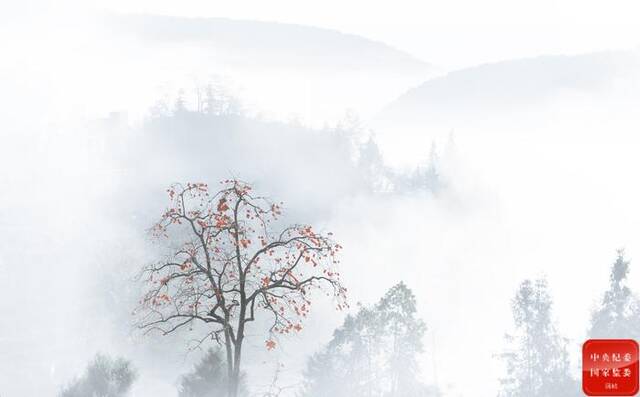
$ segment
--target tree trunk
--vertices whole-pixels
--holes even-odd
[[[238,339],[235,348],[234,361],[234,365],[232,371],[232,375],[230,384],[231,388],[230,389],[230,393],[229,397],[238,397],[239,388],[240,380],[240,369],[241,353],[242,339]]]
[[[233,384],[237,382],[234,379],[234,359],[232,342],[231,337],[229,331],[229,327],[227,324],[224,332],[225,336],[226,359],[227,363],[227,393],[228,397],[237,397],[237,387]]]
[[[244,326],[240,325],[235,342],[233,345],[233,353],[228,367],[229,373],[229,392],[228,397],[238,397],[240,381],[240,368],[242,351],[242,347],[244,336]]]
[[[234,371],[229,383],[229,397],[237,397],[238,393],[239,385],[239,380]]]

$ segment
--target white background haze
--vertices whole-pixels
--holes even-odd
[[[503,367],[495,357],[504,346],[503,334],[511,328],[510,300],[522,279],[547,275],[554,300],[554,313],[562,333],[569,337],[574,369],[593,305],[601,298],[616,249],[624,246],[631,259],[631,289],[640,290],[640,155],[640,126],[637,59],[640,31],[636,2],[539,1],[353,2],[243,1],[234,2],[118,0],[110,2],[4,2],[0,7],[0,270],[0,396],[53,396],[98,351],[127,355],[141,371],[134,396],[174,396],[176,380],[192,363],[178,339],[142,339],[130,333],[130,299],[136,292],[128,279],[152,254],[145,232],[162,209],[163,188],[178,178],[226,178],[230,172],[256,183],[259,189],[284,201],[296,216],[332,231],[345,247],[342,271],[352,302],[374,303],[394,283],[404,280],[417,295],[419,310],[428,327],[422,367],[425,382],[439,384],[450,396],[495,395]],[[395,170],[409,170],[426,159],[433,141],[445,159],[442,173],[448,184],[442,195],[380,195],[332,193],[349,189],[324,178],[308,187],[300,174],[282,172],[287,162],[277,163],[272,179],[260,179],[279,154],[297,151],[300,146],[265,147],[264,163],[258,163],[255,147],[241,155],[242,166],[228,161],[202,173],[196,166],[156,161],[161,148],[144,147],[135,162],[160,164],[152,170],[121,161],[120,153],[137,150],[151,108],[161,100],[172,104],[182,88],[189,108],[195,105],[194,87],[218,80],[244,103],[252,115],[316,128],[341,122],[350,111],[360,117],[359,141],[375,136],[387,165]],[[332,30],[355,36],[353,57],[328,53],[322,66],[290,66],[281,57],[265,68],[259,44],[225,52],[203,40],[155,41],[117,27],[111,18],[131,14],[208,18],[285,23]],[[598,76],[598,85],[565,86],[544,71],[537,77],[553,88],[548,96],[534,98],[527,81],[507,87],[507,100],[485,87],[474,93],[477,66],[502,61],[529,59],[599,53],[606,59],[615,59],[621,73],[595,68],[589,59],[571,64],[568,71]],[[298,382],[306,357],[328,341],[345,313],[334,313],[328,304],[314,314],[307,329],[272,353],[263,352],[261,334],[250,348],[257,358],[246,366],[258,385],[269,383],[271,368],[262,362],[283,362],[288,383]],[[427,106],[391,114],[384,111],[402,95],[437,77],[439,93],[427,92],[423,96],[439,106],[432,117]],[[371,45],[372,57],[387,54],[374,68],[365,63],[356,70],[331,65],[338,57],[346,66],[358,61],[358,47]],[[124,127],[108,134],[96,125],[111,117],[123,117]],[[470,85],[451,83],[454,70]],[[451,135],[455,143],[451,153],[444,155]],[[334,154],[327,148],[323,161],[332,162]]]

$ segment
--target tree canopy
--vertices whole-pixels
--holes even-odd
[[[611,268],[609,280],[609,288],[603,295],[601,302],[592,313],[591,322],[588,333],[591,338],[623,338],[636,339],[640,338],[640,330],[637,328],[640,323],[640,303],[638,299],[627,285],[627,279],[630,269],[630,261],[625,259],[624,250],[618,250],[617,257]]]
[[[236,180],[224,180],[218,192],[211,192],[205,183],[176,184],[167,189],[170,205],[152,229],[153,234],[166,244],[167,254],[162,259],[143,268],[141,276],[146,287],[139,310],[140,328],[148,332],[157,331],[165,335],[184,328],[191,329],[200,325],[199,343],[211,338],[225,348],[229,385],[229,396],[236,397],[240,375],[242,349],[246,335],[246,327],[260,316],[269,323],[264,331],[266,348],[270,350],[276,347],[275,335],[299,332],[312,306],[313,292],[322,291],[334,297],[338,310],[346,306],[346,289],[341,285],[339,273],[336,269],[341,245],[332,240],[332,234],[316,232],[312,226],[299,224],[279,227],[278,222],[282,213],[282,203],[276,203],[255,194],[249,184]]]
[[[570,365],[568,353],[566,349],[567,340],[560,336],[552,319],[552,299],[549,293],[546,279],[526,280],[521,283],[512,302],[512,309],[515,328],[513,333],[507,335],[506,339],[510,346],[501,356],[506,364],[506,376],[500,380],[501,386],[500,396],[509,397],[560,397],[576,395],[579,389],[577,385],[570,375]]]
[[[361,306],[356,314],[347,316],[342,326],[335,330],[333,337],[324,348],[309,359],[305,373],[304,388],[301,395],[305,397],[344,396],[366,397],[427,396],[427,389],[419,379],[418,357],[423,351],[422,338],[426,330],[424,322],[417,317],[416,302],[412,292],[403,282],[392,287],[372,308]]]
[[[74,380],[59,393],[59,397],[121,397],[127,395],[137,376],[137,375],[130,362],[122,358],[112,358],[103,354],[97,354],[93,360],[88,364],[87,368],[81,377]]]

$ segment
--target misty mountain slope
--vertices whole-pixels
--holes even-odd
[[[238,113],[221,113],[197,112],[181,109],[152,116],[139,126],[129,126],[122,115],[114,115],[94,123],[92,135],[87,144],[91,147],[90,166],[103,168],[105,182],[117,177],[121,189],[141,202],[150,203],[173,182],[204,182],[213,183],[233,177],[253,183],[279,197],[285,197],[291,215],[322,219],[328,217],[336,204],[346,199],[363,195],[382,196],[406,195],[426,198],[437,195],[444,200],[452,177],[450,171],[454,148],[452,143],[445,149],[441,160],[436,152],[429,153],[429,162],[416,164],[411,170],[393,170],[386,166],[376,142],[357,126],[346,124],[316,130],[299,124],[265,120]],[[154,214],[160,210],[152,205],[141,212],[135,210],[135,215],[145,223],[154,219],[147,217],[147,210]],[[103,151],[106,146],[112,148],[108,154]],[[108,168],[98,164],[112,164]],[[123,214],[111,214],[116,218]]]
[[[246,57],[259,62],[262,67],[269,66],[274,67],[280,65],[335,70],[350,69],[371,71],[373,69],[393,69],[397,72],[418,72],[428,70],[431,66],[412,56],[382,43],[351,34],[346,34],[333,30],[299,25],[269,22],[234,20],[222,18],[187,18],[147,15],[122,15],[108,17],[108,21],[120,30],[149,43],[194,44],[211,51],[216,51],[217,55],[232,61],[240,61]]]
[[[410,90],[388,105],[371,120],[384,155],[391,163],[402,164],[417,159],[432,140],[440,141],[451,132],[474,146],[492,138],[502,139],[509,136],[516,140],[529,139],[543,135],[549,137],[571,136],[575,139],[614,133],[623,134],[630,131],[629,125],[634,125],[640,84],[640,59],[636,52],[613,51],[571,56],[546,56],[487,64],[457,71],[429,80]],[[616,130],[612,127],[613,123],[619,124]]]
[[[252,183],[262,180],[261,187],[278,197],[286,197],[288,204],[296,209],[296,213],[310,214],[327,208],[326,204],[365,188],[366,183],[352,157],[355,148],[347,134],[339,130],[315,130],[299,126],[250,118],[240,115],[212,115],[186,111],[177,114],[155,117],[146,122],[140,130],[132,131],[122,143],[125,147],[119,161],[123,174],[121,178],[127,185],[128,194],[140,194],[139,200],[151,202],[150,192],[163,192],[170,183],[196,181],[214,183],[230,177],[236,177]],[[150,211],[155,214],[159,209],[154,208]]]
[[[134,84],[139,85],[143,82],[156,92],[155,98],[164,94],[156,91],[159,84],[174,90],[183,89],[189,92],[198,86],[204,86],[216,76],[230,81],[239,97],[250,106],[252,110],[278,120],[287,120],[294,117],[318,127],[341,118],[348,108],[366,117],[370,117],[381,109],[388,101],[435,74],[434,67],[406,53],[379,42],[333,30],[290,24],[250,21],[241,21],[219,18],[186,18],[143,15],[111,15],[101,18],[103,35],[108,38],[105,48],[113,47],[119,42],[129,52],[124,54],[129,59],[137,59],[127,76],[139,75]],[[122,57],[122,51],[112,57]]]
[[[429,80],[417,87],[408,91],[390,104],[377,116],[377,120],[394,120],[403,119],[417,122],[437,118],[442,114],[493,111],[503,111],[507,109],[536,106],[564,94],[600,94],[614,87],[618,81],[633,77],[640,63],[636,54],[628,52],[602,52],[590,54],[571,56],[546,56],[487,64],[452,72],[442,77]]]

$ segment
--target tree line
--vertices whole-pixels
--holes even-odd
[[[175,184],[166,189],[168,205],[151,229],[151,235],[157,243],[158,260],[142,267],[138,279],[141,290],[140,304],[135,313],[140,332],[167,335],[182,332],[196,332],[196,347],[204,347],[204,356],[191,372],[180,377],[178,397],[249,396],[252,391],[243,368],[244,346],[247,338],[263,337],[264,349],[272,350],[302,329],[314,303],[325,295],[331,299],[337,310],[348,310],[347,289],[340,279],[340,244],[334,240],[333,234],[304,224],[286,225],[283,216],[283,204],[256,193],[250,184],[231,178],[213,189],[204,183]],[[401,282],[391,288],[372,306],[359,305],[355,312],[347,315],[328,343],[309,358],[298,393],[298,397],[422,397],[442,395],[442,391],[422,379],[419,362],[424,351],[423,338],[428,326],[419,318],[415,296],[408,286]],[[579,395],[578,381],[571,376],[568,340],[560,335],[553,320],[553,304],[546,279],[522,281],[512,301],[514,328],[506,337],[507,347],[499,356],[505,364],[505,374],[500,380],[500,397],[545,397]],[[590,338],[639,338],[640,301],[627,285],[630,263],[619,250],[610,272],[609,285],[591,318],[587,333]],[[117,397],[126,395],[138,376],[130,361],[98,354],[80,377],[73,380],[61,390],[58,397]],[[279,395],[275,388],[265,395]]]
[[[214,81],[202,87],[196,87],[193,94],[187,97],[184,90],[180,90],[173,102],[161,101],[152,110],[143,128],[149,132],[155,146],[166,140],[171,146],[172,157],[183,150],[195,161],[199,155],[199,148],[185,142],[196,141],[209,150],[207,160],[211,157],[211,150],[220,159],[224,158],[224,152],[216,154],[216,147],[231,149],[239,156],[246,154],[257,157],[268,155],[266,151],[255,153],[245,145],[237,147],[233,146],[236,141],[251,140],[258,147],[263,146],[261,141],[267,137],[271,141],[282,142],[282,146],[314,147],[314,156],[301,152],[308,158],[327,158],[324,168],[333,169],[332,164],[340,165],[340,175],[347,180],[350,188],[346,193],[386,193],[409,194],[419,192],[438,193],[447,186],[449,176],[442,172],[450,160],[449,155],[456,150],[452,134],[440,148],[434,142],[424,148],[424,155],[409,169],[396,169],[389,166],[376,139],[375,132],[367,128],[366,124],[353,111],[347,111],[340,121],[317,128],[307,126],[296,120],[281,122],[270,120],[259,114],[254,114],[222,84]],[[309,162],[298,166],[309,167],[311,172],[322,174],[322,169],[317,169]],[[174,140],[178,130],[181,136],[179,141]],[[190,135],[190,139],[184,139],[185,130]],[[298,159],[294,151],[292,159]],[[242,176],[248,174],[241,169]]]
[[[505,337],[509,346],[500,356],[505,362],[506,374],[500,381],[501,387],[499,397],[581,396],[580,380],[573,377],[571,372],[568,345],[569,341],[559,333],[552,316],[553,303],[545,278],[536,280],[526,280],[521,283],[512,302],[514,330]],[[609,284],[600,301],[591,314],[591,318],[586,333],[588,339],[640,339],[640,301],[627,284],[627,278],[630,268],[630,262],[625,257],[623,250],[619,250],[610,271]]]

